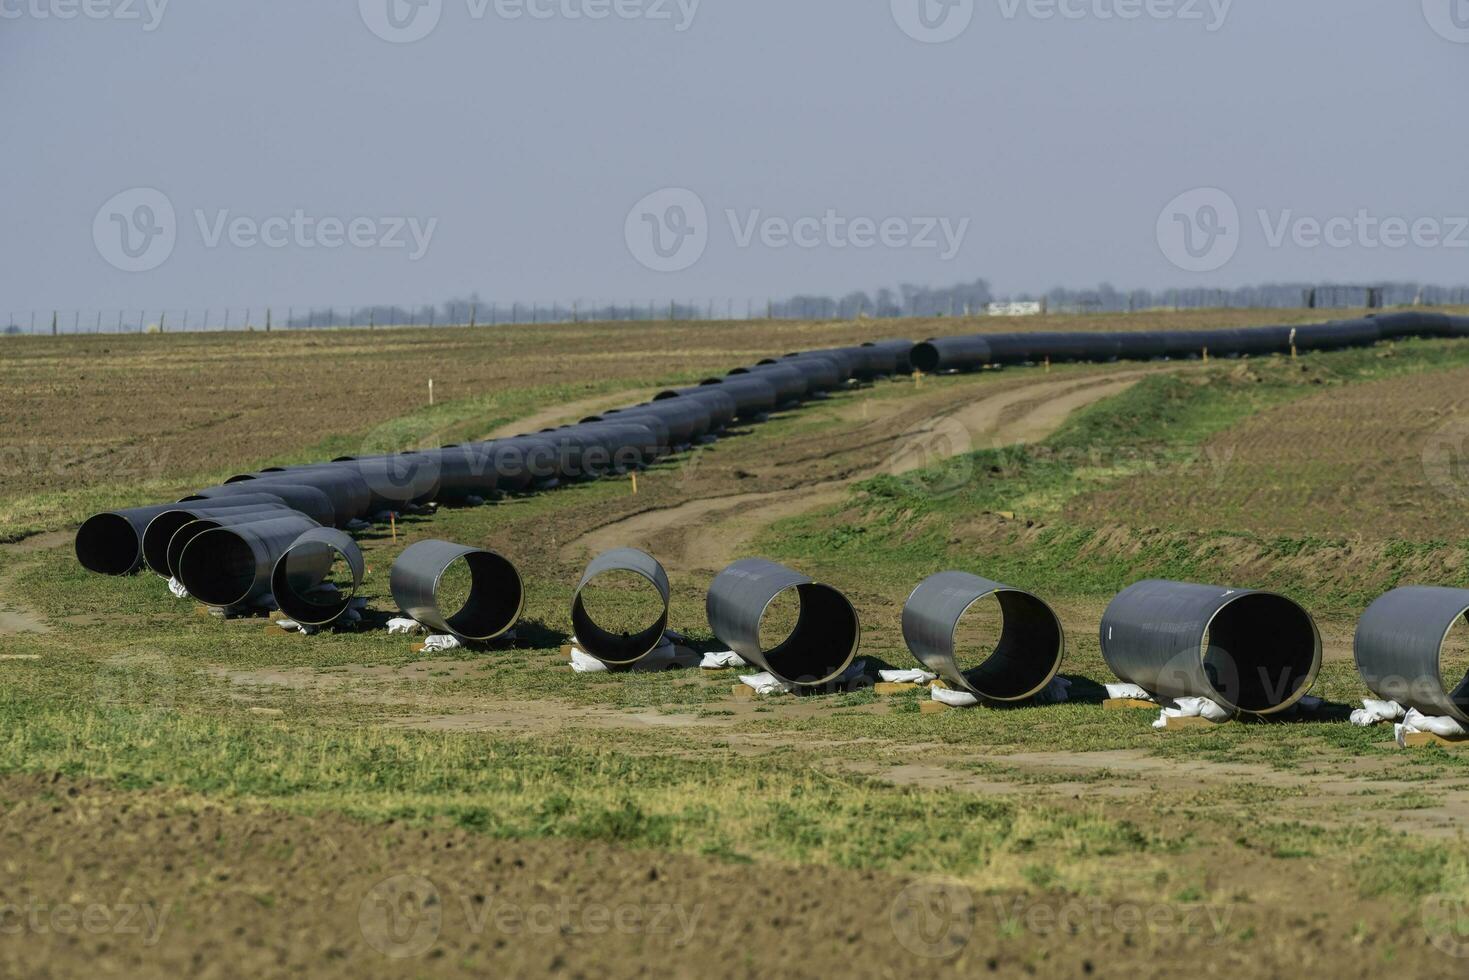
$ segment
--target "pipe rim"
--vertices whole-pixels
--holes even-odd
[[[1319,628],[1314,619],[1303,606],[1283,594],[1265,590],[1243,590],[1230,597],[1212,613],[1204,624],[1198,652],[1201,674],[1208,686],[1219,697],[1211,698],[1235,715],[1246,714],[1269,716],[1289,710],[1308,694],[1318,676],[1322,659],[1322,642]],[[1209,679],[1206,660],[1215,621],[1239,602],[1253,597],[1278,600],[1287,604],[1302,617],[1310,628],[1313,641],[1313,650],[1310,664],[1302,679],[1290,696],[1273,706],[1263,709],[1250,709],[1239,706],[1220,692],[1216,683]]]
[[[1064,662],[1066,646],[1066,635],[1062,623],[1052,607],[1038,596],[1025,590],[1007,586],[992,589],[970,601],[959,614],[949,637],[950,656],[967,690],[985,700],[1000,703],[1018,703],[1034,698],[1048,687],[1059,673]],[[1004,594],[1015,595],[1035,603],[1040,609],[1044,609],[1056,631],[1057,645],[1052,663],[1043,681],[1022,695],[1009,697],[999,696],[984,692],[973,685],[966,675],[981,668],[999,653],[999,638],[993,648],[984,658],[982,662],[966,670],[959,661],[957,635],[965,615],[983,600]],[[1007,618],[1001,605],[1001,636]]]
[[[573,597],[571,620],[581,649],[603,663],[614,666],[629,666],[642,660],[661,646],[668,627],[669,614],[669,598],[665,596],[654,578],[641,569],[629,567],[612,567],[601,570],[580,584]],[[634,656],[622,659],[603,655],[590,648],[588,637],[578,620],[583,620],[599,632],[608,636],[616,636],[598,625],[586,610],[582,597],[583,591],[598,579],[615,572],[623,572],[635,574],[650,586],[662,603],[662,612],[652,625],[636,633],[628,635],[624,639],[633,640],[646,635],[651,636],[651,644],[644,650]]]
[[[137,569],[142,559],[142,538],[129,520],[115,512],[104,512],[90,516],[79,527],[73,544],[79,562],[89,571],[113,576],[126,575]]]
[[[347,590],[339,590],[340,600],[330,606],[309,602],[289,587],[289,577],[284,573],[291,554],[301,548],[312,546],[325,547],[334,553],[333,566],[338,559],[350,569],[352,565],[351,559],[342,548],[331,542],[320,539],[297,541],[284,550],[271,569],[271,592],[280,611],[296,622],[311,626],[324,626],[334,622],[346,613],[357,593],[358,585],[354,574]],[[320,618],[311,618],[315,613],[302,613],[308,610],[321,610]]]
[[[861,637],[861,623],[855,607],[842,591],[832,586],[813,581],[788,584],[766,600],[756,621],[755,630],[756,645],[767,670],[778,679],[794,685],[805,687],[818,687],[840,678],[852,664],[860,647]],[[806,594],[802,590],[810,589],[812,593],[835,597],[841,600],[842,607],[849,617],[852,630],[850,647],[840,666],[823,676],[813,680],[802,680],[790,677],[778,670],[771,660],[771,656],[778,653],[796,638],[806,614]],[[766,650],[758,641],[759,628],[773,603],[792,589],[796,589],[800,603],[800,613],[790,634],[773,648]]]
[[[508,558],[487,549],[468,549],[447,562],[435,573],[431,593],[434,608],[440,621],[449,632],[465,639],[477,642],[487,642],[498,638],[513,629],[523,612],[525,601],[524,583],[516,566]],[[476,569],[476,563],[484,565],[487,560],[492,560],[502,565],[510,573],[516,592],[515,610],[492,632],[481,634],[474,633],[456,623],[470,606],[475,593],[475,582],[479,573]],[[438,601],[438,593],[443,577],[455,563],[462,560],[470,568],[471,584],[470,598],[451,616],[445,615]]]

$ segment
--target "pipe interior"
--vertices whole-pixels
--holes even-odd
[[[355,595],[355,578],[350,564],[342,553],[334,546],[322,541],[307,541],[286,550],[272,571],[272,593],[282,613],[293,620],[308,625],[321,625],[332,622],[345,613]]]
[[[964,611],[955,627],[951,645],[956,663],[970,685],[987,698],[1004,701],[1020,700],[1034,695],[1050,681],[1059,667],[1064,643],[1061,627],[1051,609],[1037,597],[1019,591],[1003,590],[979,598]],[[970,651],[980,651],[980,658],[976,664]]]
[[[246,598],[255,580],[256,562],[253,550],[241,536],[226,528],[212,528],[194,536],[182,553],[177,568],[179,578],[191,596],[208,605],[222,607],[237,605]]]
[[[658,588],[644,576],[628,570],[612,569],[593,577],[574,597],[572,615],[574,633],[582,649],[599,659],[612,663],[630,663],[646,655],[660,644],[667,625],[668,609]]]
[[[166,557],[166,566],[170,576],[182,581],[180,569],[182,555],[189,543],[198,535],[205,531],[222,526],[214,519],[196,519],[181,526],[171,537],[167,546]]]
[[[169,511],[158,515],[148,524],[142,539],[143,557],[146,565],[157,574],[166,577],[170,576],[169,545],[178,530],[197,519],[196,515],[189,511]]]
[[[1225,702],[1247,712],[1267,712],[1287,703],[1312,679],[1320,641],[1309,615],[1298,605],[1284,597],[1260,593],[1243,595],[1218,611],[1206,632],[1203,665],[1211,686],[1222,695]]]
[[[435,584],[435,603],[448,626],[458,635],[472,639],[483,640],[497,637],[513,626],[519,615],[523,599],[521,579],[513,564],[502,556],[480,551],[460,556],[447,566]]]
[[[103,513],[92,516],[81,525],[76,536],[76,553],[83,567],[95,573],[114,575],[128,574],[136,565],[140,547],[139,535],[128,520],[116,514]]]
[[[790,617],[790,608],[786,603],[776,606],[779,595],[767,607],[761,618],[761,650],[772,673],[784,680],[799,683],[816,684],[836,676],[850,664],[859,643],[860,628],[856,612],[842,593],[832,587],[815,583],[806,583],[794,587],[797,603],[794,614],[794,624],[783,640],[772,647],[766,644],[766,616],[774,610],[775,624]],[[787,589],[781,595],[788,595],[793,590]]]
[[[924,373],[932,373],[938,369],[941,359],[938,349],[935,345],[925,342],[915,346],[910,355],[911,364],[913,368]]]
[[[1446,636],[1439,656],[1440,683],[1454,705],[1462,712],[1469,714],[1469,614],[1458,616]]]

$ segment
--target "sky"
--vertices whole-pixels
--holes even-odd
[[[470,0],[172,0],[0,0],[0,122],[7,176],[0,184],[0,317],[29,311],[422,304],[476,293],[487,302],[763,302],[764,298],[988,279],[998,295],[1109,283],[1121,288],[1219,287],[1292,280],[1469,282],[1469,0]]]

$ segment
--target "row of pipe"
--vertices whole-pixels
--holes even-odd
[[[795,353],[764,360],[692,386],[661,391],[652,401],[605,412],[568,425],[501,439],[389,454],[340,457],[331,461],[242,473],[173,502],[106,512],[89,518],[78,530],[75,551],[84,568],[118,576],[146,567],[210,605],[237,609],[273,599],[310,617],[345,606],[331,597],[331,567],[344,561],[349,594],[360,585],[361,554],[347,534],[323,535],[432,503],[464,504],[627,472],[714,437],[736,423],[747,423],[853,383],[899,374],[971,369],[1042,361],[1107,361],[1123,358],[1258,355],[1360,346],[1403,337],[1469,336],[1469,319],[1413,311],[1299,327],[1262,327],[1218,331],[992,334],[914,342],[901,339]],[[824,617],[842,618],[842,608],[811,583],[800,582]],[[1001,604],[1023,601],[1002,590]]]
[[[1162,698],[1206,697],[1234,715],[1268,716],[1289,710],[1308,694],[1321,667],[1322,641],[1313,617],[1297,603],[1274,592],[1148,579],[1128,587],[1111,601],[1100,622],[1100,646],[1105,662],[1118,678]],[[1050,605],[1032,593],[965,572],[945,570],[921,582],[908,597],[901,614],[902,639],[917,662],[952,686],[996,705],[1034,699],[1056,679],[1066,652],[1065,630]],[[706,594],[706,615],[714,636],[747,661],[798,688],[817,688],[842,679],[859,651],[862,627],[853,604],[838,590],[793,569],[762,559],[743,559],[719,572]],[[1361,617],[1355,639],[1355,660],[1363,681],[1372,693],[1428,715],[1446,716],[1469,725],[1469,678],[1445,675],[1445,649],[1453,629],[1469,625],[1469,590],[1411,586],[1384,594]],[[645,552],[623,548],[596,557],[587,567],[573,597],[572,620],[580,647],[609,666],[626,667],[651,654],[661,641],[669,616],[669,582],[661,565]],[[587,613],[582,592],[599,577],[615,571],[633,572],[655,590],[663,611],[646,629],[628,634],[602,629]],[[980,650],[968,650],[958,637],[965,617],[982,601],[994,599],[1000,618]],[[762,625],[778,597],[793,592],[798,605],[794,626],[772,646],[762,641]]]

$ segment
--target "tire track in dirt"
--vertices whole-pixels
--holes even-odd
[[[644,511],[584,533],[563,546],[562,557],[573,562],[615,547],[633,546],[656,553],[669,571],[717,571],[738,556],[757,533],[777,521],[842,501],[853,484],[881,473],[900,475],[966,452],[1034,442],[1051,434],[1075,411],[1126,391],[1150,371],[1137,371],[1059,380],[1041,380],[982,397],[955,410],[941,411],[883,442],[888,447],[879,462],[837,479],[809,483],[792,488],[694,499],[666,508]],[[881,410],[894,414],[909,406],[898,400],[882,406]]]
[[[35,553],[59,547],[71,540],[72,534],[68,531],[58,531],[29,537],[20,541],[0,546],[0,635],[15,635],[25,633],[50,633],[50,626],[38,612],[20,603],[13,594],[14,584],[28,565],[24,558]]]

